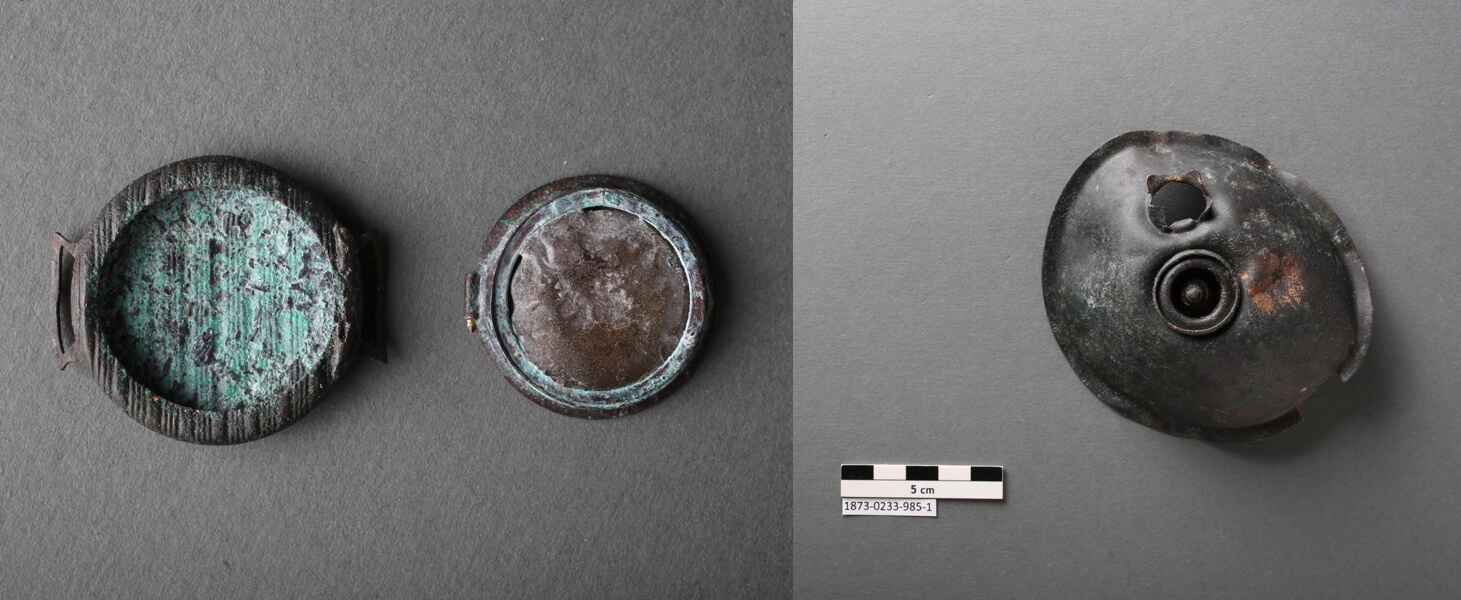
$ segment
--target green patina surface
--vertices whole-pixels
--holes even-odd
[[[332,269],[318,236],[299,215],[273,200],[250,190],[234,188],[202,188],[179,192],[148,207],[127,224],[108,251],[96,284],[93,305],[110,348],[132,376],[172,402],[204,410],[228,410],[263,403],[303,377],[325,352],[343,302],[344,280]]]

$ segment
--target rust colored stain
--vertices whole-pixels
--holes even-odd
[[[1297,260],[1289,253],[1276,254],[1266,250],[1259,262],[1257,274],[1252,278],[1247,290],[1257,309],[1264,314],[1271,314],[1281,308],[1296,306],[1300,303],[1305,288],[1301,276],[1301,269]],[[1248,282],[1249,278],[1245,273],[1241,278]]]

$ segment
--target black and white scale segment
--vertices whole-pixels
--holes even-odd
[[[925,498],[1002,500],[1004,496],[1004,468],[999,466],[939,465],[934,466],[871,464],[842,464],[841,469],[841,496],[845,498]]]

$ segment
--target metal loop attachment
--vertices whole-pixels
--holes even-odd
[[[55,311],[56,347],[58,366],[62,370],[75,359],[75,335],[71,312],[72,283],[75,260],[75,243],[68,240],[59,233],[54,233],[52,253],[53,268],[53,307]]]

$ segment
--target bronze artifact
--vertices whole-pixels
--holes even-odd
[[[485,256],[477,271],[467,277],[466,322],[469,330],[479,335],[490,356],[509,382],[532,401],[562,414],[586,418],[609,418],[634,413],[656,402],[682,381],[702,345],[711,310],[707,264],[687,221],[664,195],[638,182],[609,176],[581,176],[550,183],[524,196],[497,221],[484,246]]]
[[[1078,376],[1103,402],[1130,419],[1170,434],[1216,441],[1252,441],[1275,435],[1300,421],[1299,405],[1334,373],[1348,381],[1363,360],[1370,341],[1372,309],[1365,271],[1351,239],[1336,215],[1311,187],[1253,150],[1220,137],[1186,132],[1136,131],[1109,140],[1079,167],[1062,193],[1049,224],[1042,267],[1044,301],[1054,336]]]
[[[281,172],[260,163],[228,156],[205,156],[166,165],[134,181],[108,203],[93,226],[75,244],[56,233],[53,240],[57,352],[61,369],[80,358],[109,396],[128,415],[154,431],[179,440],[203,444],[234,444],[261,438],[286,427],[307,413],[354,359],[363,355],[385,360],[380,334],[379,296],[383,270],[373,235],[357,236],[348,231],[314,195]]]

